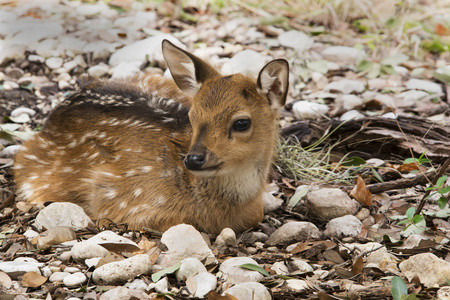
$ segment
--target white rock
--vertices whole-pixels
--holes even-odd
[[[407,84],[406,88],[409,89],[423,90],[427,92],[435,94],[435,93],[439,94],[443,93],[443,91],[441,85],[437,84],[437,83],[425,80],[415,79],[410,79]]]
[[[292,291],[299,292],[300,292],[310,288],[306,282],[307,281],[296,279],[289,279],[291,280],[286,280],[286,285],[288,289]]]
[[[144,291],[147,289],[148,285],[144,280],[140,279],[136,279],[129,283],[126,283],[125,286],[126,287],[133,290],[140,290]]]
[[[218,245],[224,245],[233,247],[237,246],[236,241],[236,235],[234,231],[230,228],[224,228],[221,232],[217,237],[215,243]]]
[[[15,12],[13,11],[0,11],[0,23],[9,23],[15,21],[17,18],[17,16]]]
[[[294,271],[307,272],[312,272],[314,271],[313,267],[306,262],[300,259],[294,259],[294,260],[289,263],[289,264]]]
[[[114,27],[119,28],[130,30],[139,30],[147,26],[151,26],[157,19],[157,16],[155,12],[137,12],[135,16],[129,16],[118,18],[114,20],[113,25]]]
[[[293,104],[292,111],[293,112],[296,119],[299,120],[312,119],[321,118],[329,111],[329,107],[327,105],[306,101],[298,101]]]
[[[72,273],[80,272],[80,269],[76,267],[66,267],[64,270],[65,272]]]
[[[29,240],[30,240],[40,235],[39,234],[39,233],[31,229],[27,229],[23,235]]]
[[[436,295],[438,300],[450,300],[450,286],[446,286],[439,288]]]
[[[36,62],[43,63],[45,62],[45,58],[41,56],[37,55],[29,55],[28,58],[29,61],[32,62]]]
[[[74,260],[78,262],[82,262],[88,259],[95,258],[100,258],[106,256],[109,252],[108,250],[94,242],[88,241],[84,241],[76,244],[72,247],[71,251],[71,255]]]
[[[334,102],[335,102],[336,106],[342,107],[345,111],[348,111],[357,108],[361,108],[364,102],[362,101],[364,100],[359,97],[355,95],[350,94],[346,95],[340,95],[336,98]]]
[[[307,195],[306,200],[306,204],[309,208],[313,214],[321,219],[328,220],[346,215],[352,214],[356,214],[359,208],[359,205],[357,201],[350,198],[347,193],[337,188],[321,188],[314,191],[310,191]]]
[[[366,261],[365,267],[375,267],[380,269],[385,272],[389,272],[395,274],[399,274],[399,271],[397,267],[399,260],[397,257],[387,251],[386,247],[382,247],[376,251],[371,252],[367,258]]]
[[[51,57],[47,59],[45,63],[51,69],[55,69],[60,68],[63,64],[63,59],[60,57]]]
[[[148,56],[148,61],[152,62],[163,63],[164,59],[162,53],[161,45],[163,40],[166,39],[170,41],[181,48],[185,49],[185,46],[177,39],[173,36],[169,34],[161,34],[142,40],[138,41],[132,44],[126,46],[118,50],[111,55],[109,62],[109,66],[116,66],[122,62],[131,62],[138,61],[142,63],[146,62]]]
[[[100,297],[100,300],[128,300],[132,298],[131,292],[128,288],[120,286],[103,293]]]
[[[237,284],[224,292],[222,295],[223,296],[226,294],[236,297],[239,300],[257,299],[260,300],[271,300],[272,298],[269,292],[265,286],[259,283],[255,282],[245,282]]]
[[[339,92],[345,94],[357,93],[361,93],[364,92],[365,88],[364,83],[360,81],[356,80],[346,79],[342,79],[340,80],[331,82],[324,87],[324,91],[329,92]]]
[[[41,271],[43,276],[48,278],[49,277],[52,275],[52,271],[49,266],[46,266],[42,268]]]
[[[120,243],[129,245],[134,246],[136,251],[139,250],[139,246],[136,243],[129,239],[121,236],[109,230],[105,230],[90,238],[87,241],[96,243],[102,245],[100,244],[107,243],[116,243],[116,244]]]
[[[75,60],[71,60],[71,61],[66,62],[63,64],[63,68],[68,72],[69,72],[78,66],[78,64]]]
[[[197,275],[198,273],[205,272],[207,271],[205,267],[198,259],[194,258],[185,258],[187,259],[183,259],[180,268],[177,270],[176,275],[177,280],[181,281],[184,280],[184,281],[189,277]]]
[[[195,297],[202,298],[209,292],[216,289],[217,285],[217,277],[212,274],[208,272],[203,272],[198,274],[193,278],[196,282],[197,286],[197,288],[194,294]]]
[[[56,202],[52,203],[40,211],[37,216],[35,222],[36,227],[40,230],[44,228],[49,229],[56,227],[65,226],[71,227],[75,230],[79,230],[84,229],[88,226],[93,224],[90,219],[81,207],[75,204],[67,202]]]
[[[320,232],[318,228],[313,224],[309,222],[304,222],[297,221],[293,222],[289,222],[285,224],[272,233],[270,237],[266,242],[267,245],[285,245],[300,241],[304,241],[308,239],[316,239],[320,237]]]
[[[84,40],[71,36],[65,36],[61,37],[59,41],[60,41],[57,47],[57,51],[66,52],[66,53],[69,51],[75,55],[84,53],[83,52],[83,47],[88,43]]]
[[[31,262],[9,261],[7,262],[0,262],[0,271],[2,271],[9,275],[12,279],[17,279],[17,277],[21,276],[28,272],[32,271],[41,274],[40,269],[39,271],[40,264],[38,264]]]
[[[56,22],[51,21],[47,20],[39,22],[25,22],[18,20],[14,25],[18,27],[21,30],[11,39],[11,43],[21,45],[31,45],[34,43],[44,39],[58,37],[62,35],[64,31],[62,25]]]
[[[289,274],[289,271],[286,265],[282,262],[276,262],[272,265],[271,270],[272,270],[278,275],[285,275]]]
[[[135,61],[131,62],[121,62],[110,70],[112,73],[111,78],[116,79],[127,78],[132,76],[135,75],[140,72],[140,65],[143,64],[139,61]]]
[[[169,288],[169,285],[167,277],[164,277],[158,281],[154,286],[155,291],[159,292],[160,293],[167,293]]]
[[[0,157],[12,158],[16,154],[22,149],[23,149],[23,146],[19,145],[11,145],[4,148],[4,149],[0,151]]]
[[[67,241],[76,240],[76,234],[73,229],[69,227],[62,226],[60,227],[55,227],[48,230],[40,234],[37,240],[37,248],[44,249],[52,245],[57,245]]]
[[[361,208],[355,216],[356,217],[361,221],[365,219],[370,216],[370,210],[366,208],[362,207],[364,208]]]
[[[206,257],[207,261],[216,262],[215,256],[201,235],[193,226],[184,224],[180,224],[170,228],[162,234],[161,242],[167,246],[170,253],[175,257],[180,257],[186,258],[193,257],[198,259],[202,262]]]
[[[281,46],[293,48],[299,51],[303,51],[308,50],[313,46],[314,42],[314,40],[308,35],[302,32],[296,30],[292,30],[280,34],[278,37],[278,40]]]
[[[351,215],[348,215],[336,218],[329,221],[326,226],[326,230],[324,231],[324,235],[330,237],[334,237],[338,238],[343,237],[354,237],[358,236],[361,232],[362,228],[362,224],[360,220],[358,220],[355,216]]]
[[[62,261],[67,261],[72,258],[72,256],[71,251],[66,251],[62,253],[61,253],[59,257]]]
[[[223,64],[222,69],[222,74],[232,74],[241,73],[247,76],[256,78],[260,71],[264,66],[266,62],[266,58],[258,52],[253,50],[247,49],[236,54],[230,59]]]
[[[325,49],[321,52],[322,57],[330,61],[335,62],[339,64],[346,65],[356,65],[362,60],[366,57],[364,50],[360,50],[352,47],[340,46],[332,46]]]
[[[365,115],[356,110],[350,110],[341,115],[341,117],[339,118],[341,121],[345,121],[355,119],[360,119],[365,117]]]
[[[88,268],[95,267],[99,262],[102,258],[103,257],[95,257],[91,258],[85,259],[85,264]]]
[[[263,192],[264,212],[264,214],[274,211],[278,209],[282,206],[283,202],[283,200],[279,198],[275,197],[271,194],[266,192]]]
[[[18,61],[24,58],[25,57],[25,53],[26,47],[23,45],[12,45],[8,43],[1,40],[0,41],[0,65],[5,63],[6,62],[11,60]]]
[[[105,3],[99,1],[95,4],[84,4],[77,7],[76,8],[76,12],[78,15],[87,16],[92,16],[101,14],[110,9],[109,8]]]
[[[100,65],[93,66],[88,69],[88,74],[93,77],[98,78],[108,73],[109,70],[109,66],[103,63],[98,64]]]
[[[57,57],[59,55],[63,55],[63,53],[56,51],[56,46],[57,48],[58,41],[54,39],[45,39],[34,46],[35,50],[38,55],[44,57],[49,57],[53,56]]]
[[[426,287],[431,287],[435,285],[446,285],[446,278],[450,278],[450,263],[444,260],[439,258],[435,255],[431,253],[420,253],[422,254],[417,254],[410,257],[406,260],[400,263],[399,267],[402,272],[402,274],[406,276],[410,282],[414,276],[418,276],[419,280]]]
[[[116,47],[120,46],[120,44],[118,43],[111,43],[104,41],[97,41],[89,43],[83,47],[83,52],[92,52],[92,55],[93,59],[105,59],[109,57],[111,53],[115,51]]]
[[[39,263],[36,259],[29,257],[19,257],[15,259],[14,258],[14,262],[27,263],[33,263],[40,267],[44,266],[44,263]]]
[[[249,257],[233,257],[224,261],[221,265],[219,269],[223,274],[224,280],[231,284],[236,284],[242,282],[252,281],[255,282],[263,279],[263,275],[258,272],[246,269],[239,267],[244,264],[253,264],[258,265],[256,261]]]
[[[71,274],[67,272],[53,272],[49,278],[49,281],[52,282],[62,282],[65,277]]]
[[[99,267],[99,268],[94,271],[92,276],[93,280],[96,284],[105,284],[107,285],[122,284],[128,280],[134,279],[137,275],[145,274],[149,272],[151,268],[151,262],[149,256],[145,254],[139,254],[126,259],[125,260],[108,263]]]

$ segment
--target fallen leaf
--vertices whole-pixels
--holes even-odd
[[[112,262],[124,260],[124,257],[121,255],[111,252],[110,251],[107,255],[99,260],[96,266],[96,268],[99,268],[101,266]]]
[[[151,275],[151,277],[152,281],[156,283],[156,282],[160,280],[162,276],[173,273],[179,269],[181,265],[181,259],[178,263],[172,266],[155,273]]]
[[[399,172],[404,173],[409,173],[413,171],[417,171],[420,170],[419,166],[416,162],[413,162],[405,164],[399,166],[397,169]]]
[[[104,243],[99,243],[99,245],[103,247],[109,251],[117,253],[130,252],[130,253],[135,252],[140,250],[141,249],[137,246],[129,243],[123,242],[108,242]]]
[[[362,256],[359,256],[355,262],[352,267],[351,272],[356,275],[361,273],[364,265]]]
[[[225,295],[223,296],[219,295],[216,291],[210,291],[207,295],[207,299],[210,300],[240,300],[235,297],[231,295],[225,293]]]
[[[151,241],[145,240],[141,240],[138,244],[139,248],[145,252],[146,252],[155,247],[156,245],[156,243]]]
[[[188,289],[191,294],[195,294],[195,293],[197,290],[197,283],[193,276],[189,276],[186,281],[186,285]]]
[[[261,274],[265,276],[270,276],[270,274],[263,268],[258,265],[250,263],[245,264],[239,266],[241,267],[241,268],[250,270],[259,272]]]
[[[45,283],[46,282],[48,278],[45,277],[35,272],[31,271],[26,273],[25,273],[22,278],[22,285],[26,287],[38,287]]]
[[[368,206],[372,205],[372,194],[367,187],[361,176],[358,176],[356,185],[352,190],[350,194],[355,199],[362,204]]]

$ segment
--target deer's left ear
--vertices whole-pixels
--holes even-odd
[[[287,61],[283,59],[278,59],[270,62],[261,70],[258,77],[257,82],[258,91],[262,94],[266,96],[272,109],[280,109],[285,103],[288,90],[289,65]]]

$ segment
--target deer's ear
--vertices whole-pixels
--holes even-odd
[[[175,82],[179,88],[189,96],[194,97],[206,79],[221,76],[213,67],[199,58],[187,52],[176,46],[166,39],[162,43],[162,50],[164,58]]]
[[[278,59],[270,62],[261,70],[258,77],[257,82],[258,91],[265,96],[266,96],[269,101],[270,106],[274,109],[278,109],[282,107],[285,103],[288,89],[289,66],[287,61],[283,59]]]

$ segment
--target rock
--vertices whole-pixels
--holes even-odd
[[[410,89],[423,90],[429,93],[435,94],[439,94],[443,93],[443,91],[441,85],[431,81],[416,79],[410,79],[407,84],[405,88]]]
[[[254,50],[246,49],[235,54],[232,58],[225,62],[222,68],[222,74],[232,74],[241,73],[247,76],[254,77],[256,78],[258,76],[259,72],[264,66],[266,62],[266,58],[262,55]]]
[[[295,259],[289,263],[290,267],[295,271],[305,272],[312,272],[314,271],[313,267],[306,262],[302,260],[298,259]]]
[[[325,49],[321,52],[322,57],[327,60],[343,65],[356,65],[366,57],[366,53],[362,50],[357,49],[352,47],[340,46],[332,46]]]
[[[218,245],[224,245],[228,246],[235,247],[237,246],[236,241],[236,235],[234,231],[230,228],[224,228],[221,232],[217,237],[215,243]]]
[[[0,65],[4,64],[6,62],[13,60],[18,61],[24,58],[25,56],[25,51],[26,47],[23,45],[15,45],[7,44],[7,43],[0,40]]]
[[[312,119],[321,118],[329,111],[329,107],[327,105],[306,101],[298,101],[293,104],[292,111],[296,119],[299,120]]]
[[[100,65],[93,66],[88,69],[88,74],[93,77],[98,78],[108,73],[109,70],[109,66],[103,63],[98,64]]]
[[[185,47],[178,39],[173,36],[169,34],[160,34],[155,36],[144,39],[128,45],[118,50],[112,54],[109,60],[109,66],[116,66],[122,62],[133,62],[137,61],[141,63],[147,62],[147,60],[151,62],[160,64],[164,66],[166,65],[162,54],[161,45],[163,40],[166,39],[173,43],[177,46],[185,49]]]
[[[97,266],[97,265],[99,262],[103,257],[95,257],[91,258],[85,259],[85,265],[89,268]]]
[[[61,36],[64,32],[62,25],[56,22],[48,20],[48,19],[43,22],[25,22],[20,19],[14,24],[22,29],[11,39],[11,44],[24,45],[29,46],[36,42],[40,41],[44,39],[53,38]]]
[[[439,288],[436,295],[438,300],[450,300],[450,286],[446,286]]]
[[[80,272],[80,269],[76,267],[66,267],[64,270],[65,272],[72,273]]]
[[[365,117],[365,115],[356,110],[350,110],[341,115],[341,117],[339,118],[341,121],[345,121],[355,119],[360,119]]]
[[[125,287],[120,286],[115,288],[114,288],[102,294],[99,299],[102,300],[140,300],[149,299],[148,295],[143,291],[134,289],[129,289]]]
[[[25,87],[29,86],[32,82],[32,81],[31,77],[27,76],[26,76],[24,77],[23,77],[17,80],[17,84],[22,87]]]
[[[360,212],[359,210],[358,213],[354,216],[356,217],[361,221],[365,219],[370,216],[370,210],[366,208],[361,208]]]
[[[4,148],[4,149],[0,151],[0,157],[13,158],[15,154],[19,152],[23,147],[20,145],[11,145]],[[36,231],[37,235],[39,234]]]
[[[122,284],[128,280],[134,279],[137,275],[145,274],[149,272],[151,268],[151,262],[149,256],[145,254],[139,254],[126,259],[125,260],[108,263],[100,267],[94,271],[92,277],[94,282],[97,284],[109,285]]]
[[[68,287],[77,287],[85,283],[87,280],[86,276],[82,273],[81,272],[77,272],[77,273],[70,274],[64,277],[63,280],[64,285]]]
[[[215,256],[210,249],[201,235],[193,226],[184,224],[180,224],[170,228],[162,234],[161,242],[167,246],[170,254],[174,257],[182,258],[187,258],[192,257],[196,258],[201,261],[202,261],[206,258],[208,262],[216,262]]]
[[[140,290],[144,291],[147,289],[148,285],[144,280],[140,279],[136,279],[129,283],[126,283],[125,286],[126,287],[130,289]]]
[[[265,286],[259,283],[255,282],[246,282],[242,283],[239,283],[225,291],[222,295],[223,297],[226,294],[236,297],[239,300],[257,299],[260,300],[271,300],[272,298],[269,292]]]
[[[399,259],[395,256],[387,251],[386,247],[382,247],[376,251],[370,253],[367,257],[365,267],[369,268],[371,267],[375,267],[385,272],[389,272],[395,274],[399,274],[399,270],[398,270],[397,266]]]
[[[352,215],[357,213],[359,206],[358,202],[352,199],[343,191],[337,188],[321,188],[314,191],[310,191],[307,195],[305,204],[310,210],[312,214],[321,219],[326,220],[330,220],[334,218],[339,217],[350,214]]]
[[[351,215],[346,215],[346,216],[335,218],[329,221],[326,226],[326,230],[324,231],[324,235],[328,237],[334,237],[338,238],[347,237],[354,237],[358,236],[361,232],[362,228],[362,224],[360,220],[358,220],[355,216]]]
[[[65,277],[71,274],[67,272],[55,272],[50,275],[49,280],[51,282],[62,282]]]
[[[133,61],[135,62],[121,62],[116,66],[112,68],[112,73],[111,78],[117,79],[124,78],[133,77],[131,76],[135,75],[140,72],[140,67],[142,63],[138,61]]]
[[[365,88],[364,84],[360,81],[356,80],[344,79],[342,79],[338,81],[334,81],[328,84],[324,87],[324,91],[329,92],[335,92],[333,93],[339,92],[343,94],[360,93],[364,92]]]
[[[267,245],[285,245],[300,241],[304,241],[308,239],[318,239],[320,236],[320,232],[318,228],[313,224],[309,222],[302,222],[296,221],[294,222],[290,222],[285,224],[279,228],[274,232],[272,234],[266,242]]]
[[[401,271],[407,278],[410,282],[414,276],[418,276],[422,284],[426,287],[432,287],[436,285],[446,285],[446,278],[450,278],[450,263],[444,260],[439,258],[435,255],[431,253],[420,253],[422,254],[417,254],[410,257],[406,260],[400,263],[399,267]]]
[[[43,63],[45,62],[45,58],[41,56],[37,55],[29,55],[28,57],[28,61],[33,62]]]
[[[256,261],[251,258],[247,257],[233,257],[229,258],[222,263],[219,269],[223,274],[224,280],[231,284],[235,284],[250,281],[255,282],[263,279],[265,277],[258,272],[246,269],[240,268],[240,265],[247,264],[253,264],[258,265]]]
[[[104,13],[109,10],[109,8],[105,3],[101,2],[97,2],[96,4],[83,4],[79,6],[75,9],[77,15],[88,16],[92,16]]]
[[[194,276],[202,272],[206,272],[207,271],[205,267],[198,259],[194,258],[185,258],[187,259],[183,259],[180,268],[177,270],[176,275],[177,280],[181,281],[185,281],[188,277]]]
[[[74,260],[78,262],[83,262],[88,259],[96,258],[100,258],[106,256],[109,252],[108,250],[94,242],[90,241],[84,241],[76,244],[72,247],[71,251],[71,255]]]
[[[272,270],[278,275],[285,275],[289,274],[289,271],[286,265],[282,262],[276,262],[272,265],[271,270]]]
[[[417,234],[413,234],[407,237],[409,238],[406,239],[401,247],[398,248],[403,249],[413,249],[419,246],[419,245],[422,240],[426,240],[427,239],[423,236]]]
[[[46,266],[41,269],[42,275],[48,278],[49,277],[52,275],[52,271],[49,266]]]
[[[55,69],[60,68],[63,64],[63,59],[60,57],[51,57],[47,59],[45,63],[50,69]]]
[[[203,298],[206,294],[212,290],[215,290],[217,286],[217,277],[212,274],[208,272],[201,272],[194,277],[195,283],[196,281],[197,288],[194,294],[194,297]]]
[[[40,211],[37,216],[35,222],[35,226],[40,230],[47,229],[64,226],[70,227],[76,230],[81,230],[93,224],[91,220],[84,211],[81,207],[75,204],[67,202],[56,202],[52,203]]]
[[[154,285],[155,292],[156,290],[159,293],[167,293],[169,288],[169,283],[167,277],[165,277],[161,279]]]
[[[308,50],[313,46],[314,42],[314,40],[308,35],[302,32],[296,30],[292,30],[290,31],[285,32],[281,33],[278,37],[278,40],[281,46],[292,48],[293,48],[300,52],[303,51]]]
[[[7,76],[14,79],[18,79],[24,75],[24,71],[22,69],[15,67],[7,67],[5,70],[5,72],[6,76]]]
[[[32,262],[23,262],[15,260],[15,261],[0,262],[0,271],[2,271],[9,275],[12,279],[17,279],[18,277],[23,275],[28,272],[35,272],[39,274],[41,274],[39,267],[43,264],[40,264]]]
[[[270,212],[274,211],[278,209],[282,206],[283,202],[283,200],[279,198],[275,197],[271,194],[266,192],[263,193],[264,210],[264,214],[268,214]]]
[[[57,245],[67,241],[74,240],[76,239],[76,234],[74,230],[72,228],[68,227],[56,227],[49,229],[49,230],[42,233],[41,233],[37,239],[37,247],[41,249],[44,249],[52,245]]]
[[[66,261],[67,261],[72,258],[72,254],[71,251],[66,251],[62,253],[61,253],[59,257],[61,259],[59,260]]]
[[[121,247],[121,251],[131,252],[140,250],[139,246],[136,243],[109,230],[105,230],[90,238],[86,241],[93,242],[100,245],[105,244],[117,244],[117,246]]]
[[[364,105],[363,99],[355,95],[349,94],[347,95],[339,95],[334,101],[336,106],[341,108],[345,111],[348,111],[353,109],[360,108]]]
[[[286,280],[286,285],[289,290],[297,292],[306,291],[304,290],[309,289],[309,287],[306,281],[297,279],[289,279],[291,280]]]
[[[56,49],[58,42],[57,40],[53,39],[44,39],[36,45],[35,46],[35,50],[38,55],[45,58],[52,57],[58,57],[59,55],[63,55],[63,53],[57,52]]]

